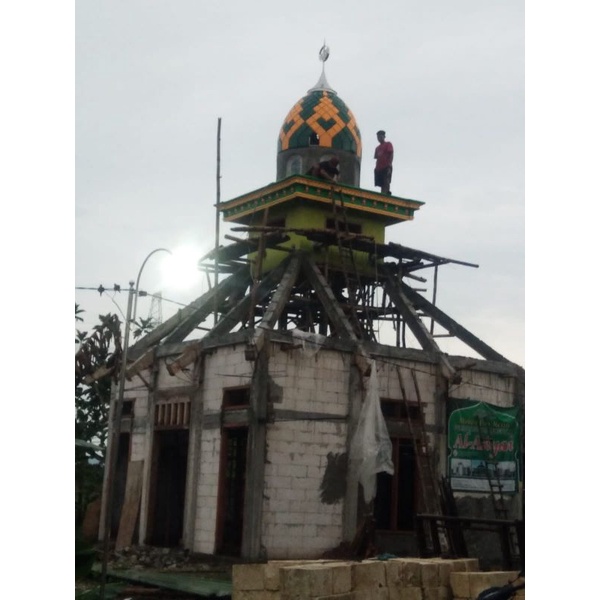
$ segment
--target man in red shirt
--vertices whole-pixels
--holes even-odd
[[[375,181],[375,186],[381,187],[381,193],[391,195],[390,188],[392,174],[393,150],[393,146],[390,141],[385,141],[385,131],[381,130],[377,132],[377,138],[380,144],[376,147],[374,156],[376,163],[374,171]]]

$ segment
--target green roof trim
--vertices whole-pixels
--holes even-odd
[[[387,220],[398,221],[413,219],[415,211],[419,209],[425,202],[391,196],[387,196],[374,192],[339,184],[332,186],[320,180],[305,176],[296,175],[252,192],[222,203],[220,209],[226,221],[233,221],[267,207],[293,200],[300,200],[331,204],[333,196],[338,202],[342,200],[346,208],[381,216]]]

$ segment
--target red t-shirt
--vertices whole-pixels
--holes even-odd
[[[392,165],[393,159],[393,147],[392,143],[388,141],[384,141],[376,147],[374,157],[376,160],[375,170],[381,170],[386,168]]]

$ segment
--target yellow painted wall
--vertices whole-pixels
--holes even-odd
[[[268,219],[269,224],[281,217],[285,217],[285,227],[292,229],[326,229],[326,220],[333,218],[333,208],[327,205],[319,206],[297,202],[292,202],[272,207],[269,212]],[[290,240],[281,246],[304,249],[314,252],[314,258],[318,265],[328,262],[330,268],[340,267],[341,263],[337,246],[331,246],[326,250],[317,251],[313,250],[314,243],[303,236],[293,233],[289,233]],[[371,236],[378,243],[385,243],[385,225],[372,215],[362,215],[354,211],[346,210],[346,219],[348,223],[362,226],[362,235]],[[262,267],[263,274],[275,267],[288,255],[284,252],[275,250],[267,250]],[[354,261],[359,272],[371,273],[373,266],[368,263],[368,254],[361,252],[355,252]],[[340,231],[344,230],[343,215],[341,208],[336,212],[341,222]],[[249,258],[256,261],[255,252]],[[256,221],[264,222],[261,215]]]

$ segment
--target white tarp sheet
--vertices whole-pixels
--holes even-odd
[[[367,504],[372,501],[376,493],[376,474],[382,471],[392,475],[394,471],[392,456],[392,445],[380,405],[378,386],[377,369],[375,361],[371,361],[371,372],[368,384],[366,399],[362,407],[357,428],[351,443],[350,454],[351,463],[358,473],[358,481],[362,484],[364,492],[364,499]]]

